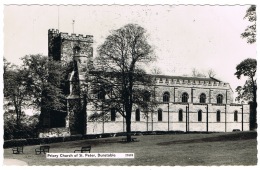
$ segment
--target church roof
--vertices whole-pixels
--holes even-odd
[[[156,78],[160,78],[173,79],[181,79],[197,81],[211,81],[222,82],[222,81],[212,77],[192,77],[182,76],[178,76],[162,75],[150,75],[156,77]]]

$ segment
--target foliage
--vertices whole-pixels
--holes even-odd
[[[238,97],[235,99],[238,100],[238,101],[242,99],[248,100],[250,104],[250,129],[253,129],[257,127],[256,115],[257,111],[256,109],[257,107],[257,102],[256,98],[257,88],[256,79],[254,79],[256,72],[256,67],[257,63],[255,59],[247,59],[243,61],[236,67],[237,71],[235,74],[239,80],[241,75],[247,76],[249,78],[247,82],[245,83],[244,87],[237,87],[236,91],[238,92]],[[248,43],[252,44],[256,42],[256,7],[255,5],[251,5],[246,12],[246,14],[244,18],[247,18],[249,22],[252,22],[253,24],[248,26],[245,30],[241,35],[242,38],[246,38]]]
[[[65,97],[61,87],[62,78],[64,71],[62,65],[61,67],[61,62],[51,60],[47,56],[43,56],[39,54],[37,55],[28,55],[22,58],[23,62],[23,67],[28,73],[27,89],[32,100],[32,105],[37,108],[40,108],[46,110],[63,110],[65,107]]]
[[[257,102],[256,97],[257,92],[256,73],[257,63],[256,59],[253,59],[249,58],[242,61],[242,62],[237,65],[236,70],[237,70],[235,74],[239,80],[242,77],[240,76],[244,76],[248,77],[248,81],[246,81],[244,86],[243,87],[239,86],[235,89],[238,93],[238,95],[236,99],[238,101],[245,100],[253,103],[250,104],[252,112],[251,119],[251,124],[250,122],[251,128],[255,128],[256,118],[256,112]]]
[[[241,102],[249,101],[253,101],[254,95],[253,97],[253,93],[252,82],[249,80],[245,82],[244,86],[239,86],[234,90],[237,92],[238,96],[236,97],[236,101]]]
[[[98,47],[98,56],[96,60],[97,66],[98,66],[97,71],[92,73],[94,75],[93,80],[93,88],[92,86],[93,93],[97,95],[90,98],[90,99],[98,109],[105,113],[100,114],[96,113],[97,116],[104,117],[104,114],[108,114],[112,108],[113,108],[126,119],[126,129],[128,133],[127,140],[131,141],[131,116],[133,104],[134,104],[148,111],[150,106],[146,100],[142,100],[147,93],[151,93],[153,89],[153,78],[145,73],[146,72],[142,69],[142,65],[154,60],[155,56],[152,49],[147,40],[146,30],[138,25],[134,24],[128,24],[121,28],[113,31],[111,33],[106,39],[104,43]],[[99,100],[97,100],[96,96],[98,96]]]
[[[39,55],[28,55],[22,58],[23,62],[23,65],[18,67],[4,60],[4,85],[5,107],[7,117],[11,117],[11,119],[5,120],[5,134],[6,138],[10,138],[22,136],[32,136],[35,131],[38,127],[38,122],[31,125],[26,125],[26,121],[33,121],[26,118],[22,109],[34,107],[44,113],[52,111],[64,111],[66,108],[66,102],[64,94],[62,90],[62,86],[65,82],[62,82],[64,70],[61,66],[61,62],[53,61],[49,59],[45,56]],[[15,125],[12,119],[16,119],[16,123]],[[12,116],[13,113],[16,113],[16,116]],[[26,133],[31,131],[31,134]],[[37,120],[40,119],[38,115]]]
[[[257,62],[256,59],[253,59],[249,58],[244,60],[241,63],[236,66],[236,70],[237,70],[235,74],[236,75],[239,80],[242,75],[248,77],[252,80],[255,77],[256,71]]]
[[[248,82],[247,80],[244,86],[245,87],[237,87],[237,91],[239,96],[238,95],[237,100],[242,99],[249,99],[254,102],[256,103],[256,95],[257,87],[256,80],[255,75],[256,77],[256,71],[257,63],[256,59],[253,59],[249,58],[242,61],[242,62],[237,65],[236,70],[237,70],[235,74],[239,80],[242,76],[248,77]]]
[[[28,92],[26,87],[26,83],[28,80],[28,72],[27,72],[23,69],[22,68],[15,65],[13,65],[6,60],[4,58],[4,107],[7,111],[11,109],[14,110],[16,122],[16,125],[19,126],[19,124],[23,115],[23,113],[22,109],[28,107],[29,104],[28,99],[29,99]]]
[[[5,112],[4,115],[4,138],[5,140],[14,139],[28,138],[37,136],[37,128],[39,119],[39,115],[38,114],[32,115],[34,116],[23,115],[21,119],[21,122],[17,125],[11,113],[7,112]]]
[[[250,43],[251,44],[256,42],[256,7],[255,5],[251,5],[247,11],[246,10],[246,14],[244,18],[249,19],[247,20],[253,23],[253,24],[248,26],[245,30],[246,31],[241,34],[242,39],[243,38],[246,38],[248,43]]]

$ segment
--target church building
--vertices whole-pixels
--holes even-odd
[[[209,78],[159,75],[153,75],[156,81],[154,88],[155,97],[158,102],[157,108],[152,112],[145,116],[142,110],[137,106],[133,106],[131,121],[131,128],[132,132],[161,131],[203,132],[231,132],[234,130],[249,131],[249,114],[250,110],[248,104],[239,104],[233,103],[233,91],[228,83],[211,77]],[[88,118],[93,114],[100,111],[95,108],[91,102],[83,101],[82,90],[87,90],[86,79],[87,71],[91,76],[91,71],[94,71],[93,60],[93,36],[89,35],[85,36],[81,35],[62,33],[58,30],[50,29],[48,32],[48,37],[49,57],[55,60],[61,60],[67,62],[74,62],[74,67],[72,72],[68,75],[69,87],[67,95],[67,113],[53,119],[54,115],[50,114],[44,118],[43,124],[49,125],[39,133],[39,137],[69,136],[76,134],[97,134],[126,132],[126,126],[124,118],[111,107],[109,120],[105,121],[98,120],[94,121]],[[59,124],[59,126],[55,126],[55,120],[62,119],[63,123]],[[88,65],[89,70],[85,69],[84,65]],[[96,97],[99,97],[97,93]]]

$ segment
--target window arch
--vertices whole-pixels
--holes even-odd
[[[202,120],[202,110],[199,110],[198,113],[198,122],[201,122]]]
[[[223,95],[222,94],[218,94],[217,97],[217,104],[222,104],[223,102]]]
[[[238,111],[235,111],[234,114],[234,121],[237,122],[238,120]]]
[[[162,109],[158,109],[158,121],[162,121]]]
[[[111,110],[111,121],[115,121],[116,117],[116,110],[117,109],[113,108]]]
[[[200,103],[206,103],[206,96],[203,92],[200,96]]]
[[[221,114],[220,116],[220,111],[218,109],[216,116],[217,123],[218,122],[220,122]]]
[[[163,102],[168,103],[170,100],[170,93],[168,92],[164,92],[163,97]]]
[[[135,115],[136,121],[140,121],[140,109],[136,109]]]
[[[179,122],[182,122],[183,120],[183,110],[181,109],[180,108],[178,116]]]
[[[185,91],[182,95],[182,102],[187,103],[188,101],[188,95]]]
[[[73,48],[74,54],[79,54],[81,50],[82,49],[78,46],[76,46]]]

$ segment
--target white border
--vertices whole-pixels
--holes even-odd
[[[39,1],[31,0],[2,0],[0,7],[1,11],[0,15],[2,20],[1,25],[2,30],[0,33],[2,50],[0,50],[0,56],[3,56],[3,16],[3,11],[4,5],[13,4],[54,4],[83,4],[98,5],[107,4],[111,5],[116,4],[124,5],[131,4],[129,5],[139,4],[143,5],[147,4],[151,5],[162,4],[195,4],[200,5],[204,4],[211,5],[237,5],[242,4],[240,5],[251,4],[257,4],[257,16],[260,16],[259,9],[260,8],[259,4],[259,0],[216,0],[212,1],[206,0],[161,0],[128,0],[124,1],[120,0],[90,0],[86,1],[80,0],[38,0]],[[98,169],[107,169],[120,170],[123,168],[119,166],[113,167],[115,166],[105,167],[107,166],[93,167],[77,166],[77,168],[82,168],[86,169],[86,168],[95,170]],[[0,60],[0,64],[1,70],[0,79],[1,83],[0,84],[1,88],[0,93],[3,94],[3,74],[2,76],[3,68],[3,62],[4,61]],[[155,167],[147,166],[143,167],[139,166],[137,167],[122,167],[125,169],[133,169],[131,168],[138,169],[158,169],[162,167]],[[228,167],[229,168],[242,169],[246,168],[255,169],[259,168],[259,162],[257,166],[249,166],[245,167],[241,166],[236,166]],[[188,169],[192,168],[192,169],[196,168],[202,170],[210,168],[208,167],[202,167],[198,166],[194,167],[191,166],[187,167],[174,167],[175,168],[183,168]],[[3,124],[2,113],[0,120],[1,127],[0,136],[4,136],[3,135],[2,127],[3,129]],[[13,169],[17,166],[5,166],[1,168],[8,169]],[[27,166],[26,169],[35,169],[35,166]],[[218,167],[209,167],[212,168],[227,168],[226,166]],[[3,153],[0,156],[1,163],[3,159]],[[0,97],[0,103],[3,103],[3,99],[4,98]],[[259,20],[257,23],[257,30],[259,30]],[[169,169],[173,167],[163,167],[164,169]],[[2,106],[4,105],[0,104],[0,109],[3,110]],[[259,40],[259,32],[257,35],[258,42]],[[258,43],[257,44],[257,49],[260,49]],[[260,118],[258,114],[258,125]],[[4,148],[0,147],[2,153]],[[260,105],[258,108],[258,112],[259,113],[260,109]],[[50,167],[53,168],[62,168],[60,167]],[[259,97],[259,89],[257,94]],[[47,165],[42,168],[47,168]],[[69,166],[64,169],[70,168]],[[259,71],[259,64],[258,69]],[[1,142],[2,144],[2,137]],[[259,143],[258,146],[259,149]],[[71,167],[74,168],[76,167]]]

